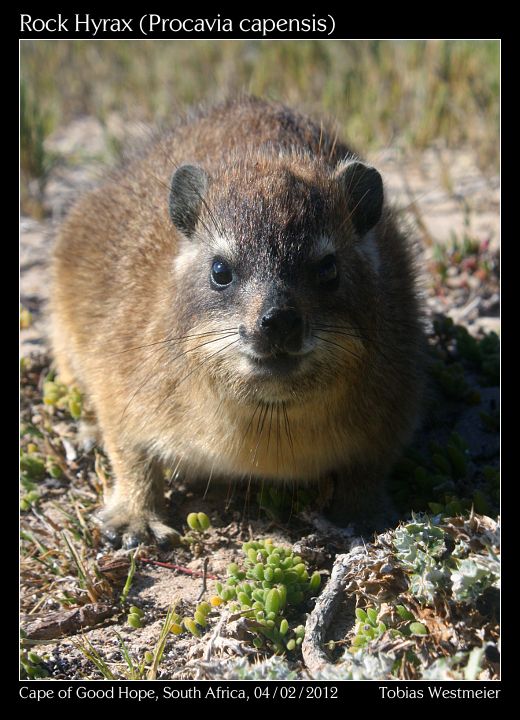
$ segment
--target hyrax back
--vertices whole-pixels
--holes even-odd
[[[116,482],[102,514],[107,534],[131,546],[151,533],[161,542],[172,534],[163,517],[163,480],[166,468],[183,477],[260,479],[287,482],[318,482],[335,475],[337,488],[331,505],[337,517],[359,516],[381,496],[381,484],[387,470],[415,425],[421,385],[421,330],[410,251],[387,206],[379,172],[363,163],[324,126],[281,106],[248,98],[214,108],[183,121],[86,197],[73,209],[57,240],[54,253],[52,296],[52,339],[57,368],[64,381],[79,384],[96,416]]]

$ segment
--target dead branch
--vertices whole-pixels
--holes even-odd
[[[22,626],[28,640],[48,640],[63,637],[74,634],[83,629],[92,627],[120,612],[120,607],[98,603],[93,603],[66,611],[60,611],[38,615],[28,615],[22,616]]]
[[[305,664],[311,675],[333,666],[322,649],[328,629],[339,605],[345,596],[346,577],[353,564],[359,563],[368,553],[363,545],[355,545],[349,553],[338,555],[333,566],[330,579],[319,597],[313,610],[307,620],[304,640],[302,646],[302,653]]]

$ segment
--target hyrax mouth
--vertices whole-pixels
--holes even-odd
[[[302,363],[302,356],[283,352],[261,357],[249,357],[252,370],[255,376],[270,378],[280,378],[289,376],[299,369]]]
[[[248,331],[244,325],[239,327],[239,334],[245,346],[245,353],[248,358],[251,371],[255,377],[262,377],[266,379],[288,377],[300,369],[303,355],[307,354],[308,350],[304,349],[306,338],[306,325],[303,315],[294,307],[281,302],[273,304],[269,302],[256,320],[253,327]]]

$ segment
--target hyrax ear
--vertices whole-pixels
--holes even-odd
[[[193,235],[200,213],[203,201],[209,182],[209,178],[205,171],[200,167],[192,165],[181,165],[172,176],[169,199],[169,208],[170,216],[176,228],[188,237]]]
[[[384,196],[382,178],[376,169],[359,161],[352,161],[346,166],[342,165],[337,172],[337,179],[342,185],[346,194],[352,222],[359,235],[363,236],[377,223],[381,216]]]

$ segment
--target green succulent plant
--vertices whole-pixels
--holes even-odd
[[[127,617],[127,621],[130,626],[135,629],[140,628],[144,625],[142,621],[144,615],[144,611],[136,606],[131,606]]]
[[[244,562],[242,566],[232,562],[227,568],[228,578],[226,583],[217,582],[215,586],[218,597],[230,606],[231,610],[242,614],[246,619],[247,626],[251,630],[255,647],[260,648],[270,646],[278,653],[295,650],[302,645],[305,630],[302,625],[291,627],[289,614],[320,589],[321,577],[318,571],[310,574],[304,561],[290,549],[275,545],[270,539],[248,542],[243,545]]]
[[[49,379],[45,381],[43,388],[43,400],[45,405],[52,406],[62,409],[66,409],[74,420],[80,419],[82,412],[83,398],[78,388],[74,387],[69,388],[65,384]]]
[[[187,517],[187,523],[190,529],[196,532],[204,532],[210,528],[211,522],[209,518],[205,513],[201,512],[196,513],[192,511]]]
[[[378,619],[380,611],[375,607],[357,608],[355,612],[357,621],[354,630],[355,634],[349,649],[350,653],[355,653],[377,640],[386,632],[393,638],[427,635],[428,631],[425,625],[417,620],[413,614],[403,605],[393,605],[395,622],[390,625]]]

